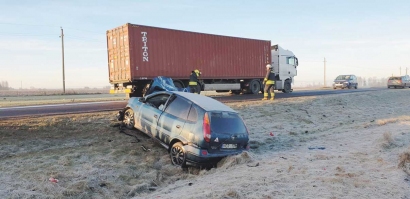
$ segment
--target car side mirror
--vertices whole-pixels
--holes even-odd
[[[146,102],[146,99],[144,97],[140,97],[138,101],[144,103]]]

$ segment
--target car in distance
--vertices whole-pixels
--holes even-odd
[[[333,85],[333,89],[341,88],[342,89],[346,88],[350,89],[353,88],[357,89],[358,87],[357,77],[354,75],[339,75],[334,81]]]
[[[410,89],[410,78],[407,76],[392,76],[388,79],[387,86],[389,88],[402,88],[409,87]]]
[[[201,95],[191,93],[175,91],[159,91],[142,97],[131,97],[123,110],[119,111],[118,120],[123,122],[126,128],[131,129],[135,128],[153,138],[166,148],[170,154],[172,164],[183,167],[188,165],[203,166],[212,166],[226,156],[238,154],[249,149],[249,134],[246,126],[244,122],[237,112],[224,104],[212,98]]]

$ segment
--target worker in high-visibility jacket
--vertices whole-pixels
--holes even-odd
[[[265,76],[264,81],[263,83],[265,84],[264,91],[264,96],[262,100],[268,100],[269,92],[271,96],[270,100],[274,100],[275,93],[274,92],[275,76],[272,65],[268,64],[266,66],[267,72]]]
[[[197,69],[195,69],[195,70],[191,72],[189,84],[190,92],[193,93],[197,93],[198,95],[199,91],[197,89],[198,82],[198,78],[201,74],[201,72]]]

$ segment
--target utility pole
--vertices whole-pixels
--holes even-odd
[[[326,87],[326,60],[324,57],[324,87]]]
[[[65,95],[65,76],[64,61],[64,35],[62,27],[60,27],[61,29],[61,36],[60,34],[62,45],[62,64],[63,80],[63,92]]]
[[[408,74],[407,71],[408,73],[408,68],[406,66],[406,77]]]
[[[401,66],[400,68],[400,77],[401,75]]]

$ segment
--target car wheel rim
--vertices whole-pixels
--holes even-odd
[[[127,110],[125,113],[124,118],[124,124],[128,127],[133,127],[134,125],[134,116],[132,112],[132,111]]]
[[[183,150],[182,147],[178,146],[174,146],[176,147],[172,147],[171,152],[171,159],[173,164],[176,165],[180,166],[184,163],[185,159],[185,155]]]

